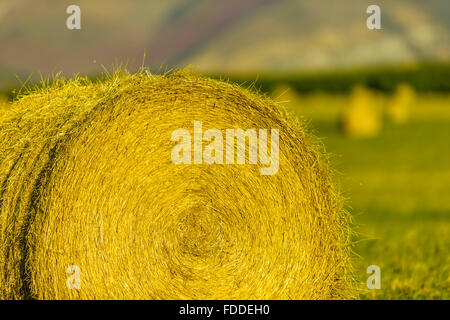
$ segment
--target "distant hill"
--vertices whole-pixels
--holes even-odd
[[[128,66],[133,69],[141,65],[145,51],[147,55],[145,62],[155,70],[190,64],[202,71],[222,73],[233,72],[270,72],[345,68],[355,66],[398,63],[426,60],[450,61],[450,6],[448,0],[406,0],[384,1],[349,0],[229,0],[225,1],[209,0],[174,0],[154,1],[134,0],[122,1],[116,0],[76,1],[82,12],[82,30],[68,31],[65,26],[66,8],[74,1],[58,0],[0,0],[0,88],[17,84],[16,74],[22,79],[32,73],[35,80],[40,74],[47,75],[61,71],[65,74],[80,73],[96,73],[101,71],[100,63],[108,67],[115,62],[128,62]],[[368,30],[365,25],[367,5],[378,3],[382,10],[382,30]]]

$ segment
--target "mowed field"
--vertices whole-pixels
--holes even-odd
[[[310,94],[298,98],[297,104],[288,108],[297,116],[308,123],[313,132],[320,137],[331,156],[332,165],[339,171],[338,178],[343,193],[347,199],[347,209],[353,214],[355,227],[355,272],[361,293],[360,297],[364,299],[449,299],[450,241],[450,95],[419,95],[412,108],[409,121],[401,126],[384,121],[382,130],[376,137],[368,139],[355,139],[344,136],[338,129],[337,119],[349,99],[344,95]],[[381,270],[381,290],[368,290],[366,284],[367,277],[366,268],[370,265],[378,265]]]

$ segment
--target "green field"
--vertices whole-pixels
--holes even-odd
[[[299,105],[291,107],[293,113],[308,122],[314,133],[321,138],[331,156],[333,167],[337,169],[342,191],[347,199],[347,207],[354,217],[355,229],[355,272],[362,299],[449,299],[450,240],[450,97],[443,95],[420,95],[412,108],[410,121],[400,126],[384,121],[382,132],[375,138],[360,140],[346,137],[338,130],[337,117],[346,104],[348,98],[344,95],[309,94],[300,97]],[[368,290],[366,286],[366,267],[373,264],[381,267],[381,290]]]

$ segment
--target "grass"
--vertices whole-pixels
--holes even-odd
[[[346,103],[346,97],[342,95],[309,94],[303,97],[300,105],[292,109],[293,113],[309,121],[314,133],[322,138],[328,151],[333,154],[332,159],[333,166],[341,173],[340,178],[342,189],[348,200],[348,206],[354,217],[357,231],[355,251],[359,257],[355,258],[355,270],[362,299],[450,299],[450,257],[449,253],[450,243],[450,100],[448,95],[420,95],[412,111],[411,118],[408,123],[398,126],[385,122],[383,130],[377,137],[366,140],[349,139],[340,133],[336,124],[338,115]],[[366,286],[367,277],[366,268],[373,264],[381,267],[381,290],[368,290]]]

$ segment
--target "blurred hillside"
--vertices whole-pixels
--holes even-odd
[[[138,0],[120,1],[116,0],[76,1],[82,12],[82,30],[66,30],[65,22],[68,16],[65,9],[74,1],[58,0],[0,0],[0,89],[18,84],[16,75],[24,81],[32,72],[35,79],[39,78],[39,72],[45,75],[61,71],[68,75],[75,72],[86,73],[97,73],[101,70],[100,63],[110,67],[115,61],[128,62],[130,70],[142,65],[143,53],[147,53],[146,63],[155,69],[193,64],[200,71],[225,73],[248,72],[278,72],[302,70],[332,69],[379,64],[392,64],[416,61],[450,61],[450,8],[448,0],[413,0],[375,1],[382,9],[382,30],[368,30],[365,25],[367,16],[366,9],[374,1],[358,0],[331,0],[311,1],[289,0],[180,0],[150,1]]]

